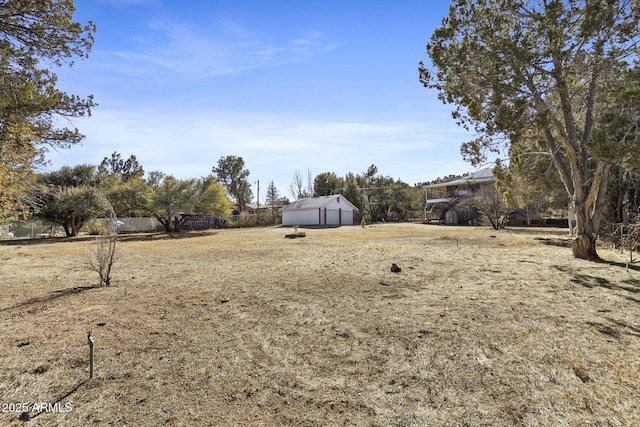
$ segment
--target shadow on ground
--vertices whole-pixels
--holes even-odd
[[[123,242],[132,241],[148,241],[163,240],[184,239],[214,235],[218,232],[209,230],[207,231],[190,231],[175,233],[166,233],[162,232],[154,233],[144,233],[118,234],[118,240]],[[0,245],[10,246],[15,245],[33,245],[59,243],[68,243],[92,241],[100,236],[89,236],[63,237],[52,237],[32,239],[22,239],[0,240]]]
[[[606,278],[588,275],[577,272],[571,280],[572,282],[585,287],[590,288],[600,287],[613,290],[635,293],[640,293],[640,285],[636,279],[626,280],[622,281],[623,284],[616,284],[612,283]]]
[[[67,392],[61,395],[51,404],[47,403],[47,404],[54,408],[58,408],[62,407],[62,401],[73,394],[84,384],[88,381],[86,379],[80,382]],[[44,409],[32,415],[32,414],[28,412],[23,412],[17,417],[16,421],[21,421],[26,422],[35,418],[44,412],[48,412],[48,409]]]
[[[38,304],[51,302],[57,300],[66,296],[75,294],[94,289],[101,288],[98,286],[84,286],[82,287],[76,287],[59,290],[52,291],[47,295],[42,297],[32,298],[26,301],[17,304],[13,306],[7,307],[0,309],[0,312],[2,312],[25,307]]]
[[[570,248],[571,246],[571,242],[565,238],[555,238],[539,237],[535,237],[534,240],[538,241],[543,244],[553,246],[563,247]]]

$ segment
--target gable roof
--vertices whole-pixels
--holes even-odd
[[[286,205],[281,208],[283,210],[297,210],[316,209],[325,207],[330,204],[334,201],[338,199],[340,203],[344,203],[350,207],[354,210],[358,210],[358,208],[340,194],[335,194],[335,195],[307,198],[296,200],[296,201]]]
[[[454,186],[476,184],[483,183],[487,183],[496,181],[496,177],[493,175],[491,168],[484,168],[477,171],[472,174],[456,180],[434,184],[424,186],[424,188],[434,188]]]

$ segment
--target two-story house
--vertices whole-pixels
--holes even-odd
[[[463,197],[472,195],[475,190],[483,185],[494,185],[496,178],[493,174],[490,168],[484,168],[459,179],[424,186],[426,195],[425,218],[427,222],[435,221],[451,225],[463,224],[467,224],[476,220],[478,216],[478,212],[471,205],[458,203]]]

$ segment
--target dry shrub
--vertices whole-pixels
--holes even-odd
[[[99,276],[99,286],[110,286],[111,282],[111,273],[113,266],[116,261],[116,248],[118,239],[116,233],[111,233],[112,234],[98,236],[94,242],[94,247],[90,255],[88,263],[88,268],[92,271],[96,272]]]
[[[93,249],[89,256],[88,268],[98,274],[99,278],[98,286],[110,286],[111,282],[111,273],[113,266],[116,261],[116,248],[118,240],[117,229],[117,216],[114,209],[103,195],[103,202],[107,208],[107,213],[104,217],[102,227],[100,227],[101,233],[95,240]]]

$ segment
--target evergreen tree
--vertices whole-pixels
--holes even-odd
[[[488,151],[498,152],[506,146],[519,145],[534,138],[539,141],[556,170],[575,211],[577,232],[572,247],[575,258],[597,259],[596,242],[606,201],[607,179],[613,165],[629,155],[638,159],[638,144],[629,144],[623,129],[632,122],[633,115],[620,116],[621,111],[612,109],[612,94],[628,85],[629,59],[637,59],[640,52],[640,9],[636,0],[602,1],[454,0],[441,26],[433,34],[426,48],[437,71],[431,72],[422,62],[419,69],[421,82],[429,88],[438,89],[442,101],[458,105],[453,115],[463,127],[477,131],[480,137],[461,146],[463,155],[475,164],[483,162]]]
[[[73,21],[74,7],[72,0],[43,1],[0,0],[0,219],[12,216],[19,210],[33,207],[33,168],[43,164],[47,147],[66,148],[81,141],[83,137],[79,130],[59,126],[66,121],[56,120],[60,117],[73,118],[88,115],[94,105],[92,96],[83,98],[65,93],[56,88],[57,78],[49,67],[59,67],[74,57],[86,58],[92,46],[95,27],[90,21],[86,26]]]

